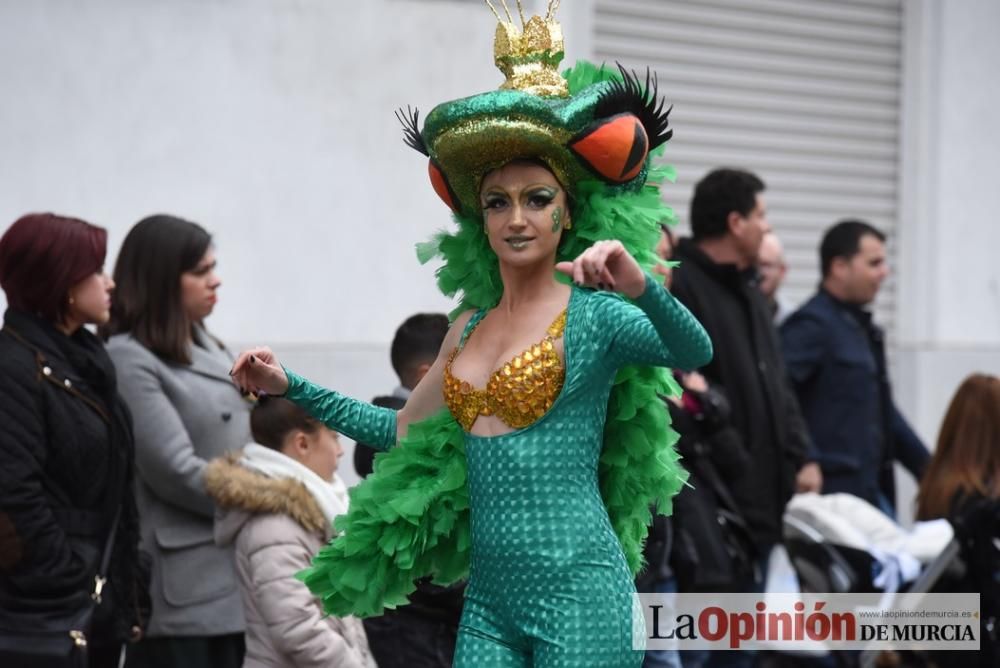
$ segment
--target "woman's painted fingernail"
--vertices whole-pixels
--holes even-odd
[[[256,360],[254,356],[252,354],[249,358],[250,363],[253,364],[257,361]]]

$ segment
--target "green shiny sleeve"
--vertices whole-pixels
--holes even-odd
[[[356,441],[360,441],[379,450],[387,450],[396,444],[397,437],[396,410],[379,407],[343,395],[315,384],[285,368],[289,384],[284,396],[330,428]]]
[[[645,291],[631,304],[619,299],[605,317],[611,325],[605,330],[611,335],[607,345],[607,360],[617,368],[627,364],[652,365],[691,370],[704,366],[711,360],[713,352],[712,343],[706,331],[690,311],[663,287],[660,283],[647,273]]]

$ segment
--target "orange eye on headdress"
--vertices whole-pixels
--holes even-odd
[[[443,172],[432,158],[428,163],[428,171],[431,183],[433,188],[436,193],[455,213],[459,213],[459,208],[457,204],[457,200],[452,191]]]
[[[657,77],[647,69],[645,83],[641,82],[637,73],[629,71],[619,64],[621,80],[613,81],[595,105],[594,112],[595,122],[571,140],[569,147],[582,163],[610,183],[625,183],[640,175],[650,151],[665,143],[671,136],[668,119],[671,108],[664,109],[664,101],[657,95]]]
[[[603,119],[585,130],[569,143],[569,147],[581,160],[585,164],[606,180],[613,183],[624,183],[636,177],[644,166],[649,148],[648,134],[637,116],[631,113],[623,113],[607,119]]]

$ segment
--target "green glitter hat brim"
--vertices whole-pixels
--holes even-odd
[[[595,178],[595,173],[571,151],[569,143],[595,122],[594,109],[611,84],[601,80],[569,98],[545,98],[519,91],[496,90],[436,106],[427,117],[421,135],[432,160],[440,169],[457,201],[455,205],[459,213],[471,215],[479,211],[479,189],[484,175],[516,159],[537,159],[547,164],[561,183],[572,193],[579,182]],[[634,179],[615,187],[633,189],[641,186],[647,174],[645,167]]]

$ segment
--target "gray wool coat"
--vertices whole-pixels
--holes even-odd
[[[140,515],[142,548],[153,556],[151,591],[153,606],[147,637],[208,636],[244,632],[245,626],[232,549],[215,545],[213,533],[214,503],[204,488],[203,475],[207,462],[250,441],[249,412],[252,405],[241,396],[228,375],[233,358],[202,332],[196,333],[201,345],[192,345],[192,365],[186,366],[165,362],[127,334],[113,336],[106,347],[117,368],[119,390],[133,414],[136,452],[137,500]]]

